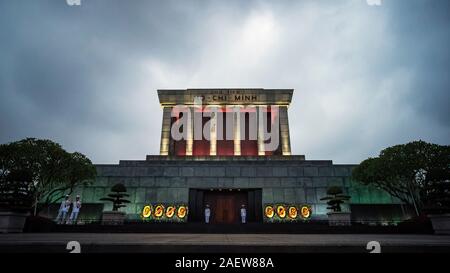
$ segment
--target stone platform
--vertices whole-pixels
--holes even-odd
[[[189,192],[193,189],[209,190],[213,189],[234,190],[260,190],[261,206],[268,204],[308,204],[313,211],[312,218],[320,220],[326,219],[327,207],[326,201],[319,200],[325,196],[327,188],[331,186],[340,186],[345,193],[352,196],[350,203],[342,205],[344,210],[352,210],[352,215],[355,220],[374,221],[389,220],[403,220],[409,217],[407,208],[401,208],[400,201],[377,189],[361,185],[351,180],[351,171],[357,165],[347,164],[335,164],[330,160],[306,160],[303,155],[287,156],[253,157],[191,157],[147,156],[146,160],[122,160],[117,164],[96,164],[97,176],[90,186],[77,188],[74,192],[82,197],[84,207],[81,211],[79,217],[89,219],[100,219],[101,211],[112,209],[110,204],[99,200],[108,194],[112,186],[118,183],[123,183],[127,188],[130,202],[124,210],[129,219],[139,219],[143,207],[148,204],[185,204],[191,207],[192,199]],[[57,211],[57,205],[47,217],[52,218],[56,217]],[[383,219],[378,219],[378,214],[384,214]]]
[[[450,236],[426,235],[362,234],[163,234],[116,234],[94,233],[35,233],[31,234],[0,234],[0,253],[23,253],[27,252],[40,253],[67,253],[66,246],[69,241],[78,241],[81,245],[81,253],[112,253],[116,252],[143,253],[277,253],[367,253],[367,242],[376,241],[380,243],[382,253],[404,252],[415,253],[450,253]]]
[[[118,226],[104,225],[99,222],[83,225],[58,225],[46,230],[32,229],[25,231],[30,233],[39,232],[53,232],[76,233],[148,233],[209,234],[434,234],[431,224],[421,224],[417,223],[409,225],[405,224],[394,226],[373,226],[354,223],[350,226],[329,226],[328,221],[311,221],[303,223],[288,223],[268,224],[258,223],[236,224],[215,224],[193,223],[144,223],[137,221]]]

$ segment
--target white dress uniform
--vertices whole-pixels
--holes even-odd
[[[58,224],[64,223],[65,220],[70,207],[70,200],[67,199],[67,200],[62,201],[59,209],[58,214],[55,220]]]
[[[241,208],[240,213],[241,211],[241,217],[242,223],[246,223],[246,208]]]
[[[70,216],[69,221],[71,224],[74,223],[76,224],[77,219],[81,206],[81,201],[79,200],[73,202],[73,206],[72,211]]]
[[[205,208],[205,223],[209,223],[210,215],[211,213],[210,208],[206,207],[208,208]]]

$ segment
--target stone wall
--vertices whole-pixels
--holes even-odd
[[[118,164],[112,165],[97,165],[97,178],[90,186],[78,189],[76,193],[80,194],[84,203],[102,203],[99,199],[105,196],[113,185],[117,183],[122,183],[127,187],[131,203],[127,206],[126,211],[130,217],[138,216],[144,204],[161,202],[188,203],[189,188],[263,188],[262,203],[289,203],[308,204],[312,205],[314,217],[326,217],[326,204],[319,199],[326,195],[326,189],[330,186],[342,186],[345,192],[352,196],[351,204],[386,204],[401,203],[380,190],[361,186],[350,180],[351,170],[356,165],[333,165],[332,161],[318,161],[304,160],[300,157],[295,157],[231,160],[209,160],[204,158],[198,160],[178,158],[169,160],[165,157],[148,157],[145,161],[122,161]],[[105,202],[105,210],[109,210],[112,206]]]

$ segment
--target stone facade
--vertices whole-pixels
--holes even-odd
[[[379,190],[362,186],[351,180],[351,172],[355,165],[338,165],[329,160],[307,160],[301,155],[291,155],[291,146],[287,108],[292,101],[293,89],[187,89],[185,90],[158,90],[158,95],[163,111],[160,156],[147,156],[146,160],[121,161],[117,164],[107,165],[97,165],[97,177],[90,186],[77,189],[76,193],[81,195],[84,203],[95,207],[97,215],[99,210],[111,210],[111,204],[106,203],[102,209],[99,199],[105,196],[114,184],[123,183],[128,189],[130,203],[126,208],[128,218],[138,218],[145,204],[166,203],[177,203],[188,204],[192,201],[193,211],[203,210],[202,194],[208,190],[228,190],[229,195],[234,189],[245,191],[252,200],[249,204],[248,210],[259,215],[259,205],[262,213],[264,204],[288,204],[309,205],[312,209],[312,217],[318,219],[327,218],[327,204],[319,199],[326,196],[327,187],[340,186],[351,198],[350,203],[343,206],[344,211],[356,211],[351,214],[382,218],[391,217],[394,210],[398,210],[400,202]],[[196,152],[191,130],[187,130],[187,139],[179,144],[181,149],[170,136],[171,125],[177,117],[172,117],[172,107],[179,104],[188,105],[191,110],[199,109],[195,103],[195,98],[202,98],[202,105],[251,105],[259,108],[275,105],[280,109],[280,124],[281,150],[266,153],[264,141],[261,132],[268,124],[257,124],[258,142],[252,144],[242,142],[240,135],[241,126],[236,123],[232,126],[234,146],[232,153],[217,153],[217,140],[214,136],[209,140],[209,151],[201,149]],[[244,143],[248,149],[246,153],[241,153]],[[213,125],[211,135],[215,135],[217,127]],[[384,207],[377,211],[371,210],[375,206]],[[247,124],[249,128],[243,127],[243,135],[251,126]],[[236,209],[227,206],[227,212]],[[195,192],[201,192],[197,198]],[[401,206],[401,215],[405,211]],[[255,216],[255,221],[260,219]]]
[[[401,203],[380,190],[362,186],[350,179],[352,169],[356,165],[338,165],[326,160],[304,160],[304,156],[274,157],[238,157],[222,158],[218,157],[204,158],[187,157],[183,158],[173,158],[162,156],[148,156],[147,160],[137,161],[122,161],[118,164],[104,165],[96,165],[98,178],[89,186],[78,189],[76,193],[81,195],[84,203],[102,203],[99,199],[105,196],[113,185],[117,183],[122,183],[127,187],[131,203],[125,208],[129,218],[138,218],[144,205],[150,203],[164,202],[183,203],[189,204],[189,188],[202,189],[262,189],[262,203],[291,203],[308,204],[312,206],[314,218],[326,218],[326,204],[319,199],[324,197],[328,186],[341,186],[347,194],[351,195],[351,204],[398,204]],[[110,204],[105,203],[104,210],[112,209]],[[344,210],[349,210],[349,206],[344,204]]]

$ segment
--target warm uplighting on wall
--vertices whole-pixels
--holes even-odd
[[[310,219],[312,215],[312,211],[311,206],[307,205],[287,204],[267,204],[264,209],[264,220],[267,222],[276,222],[297,221],[306,220]]]
[[[187,205],[183,204],[177,204],[179,205],[171,204],[156,204],[152,205],[150,204],[144,206],[142,210],[141,217],[143,220],[148,221],[172,222],[186,222],[187,215],[188,209]]]

